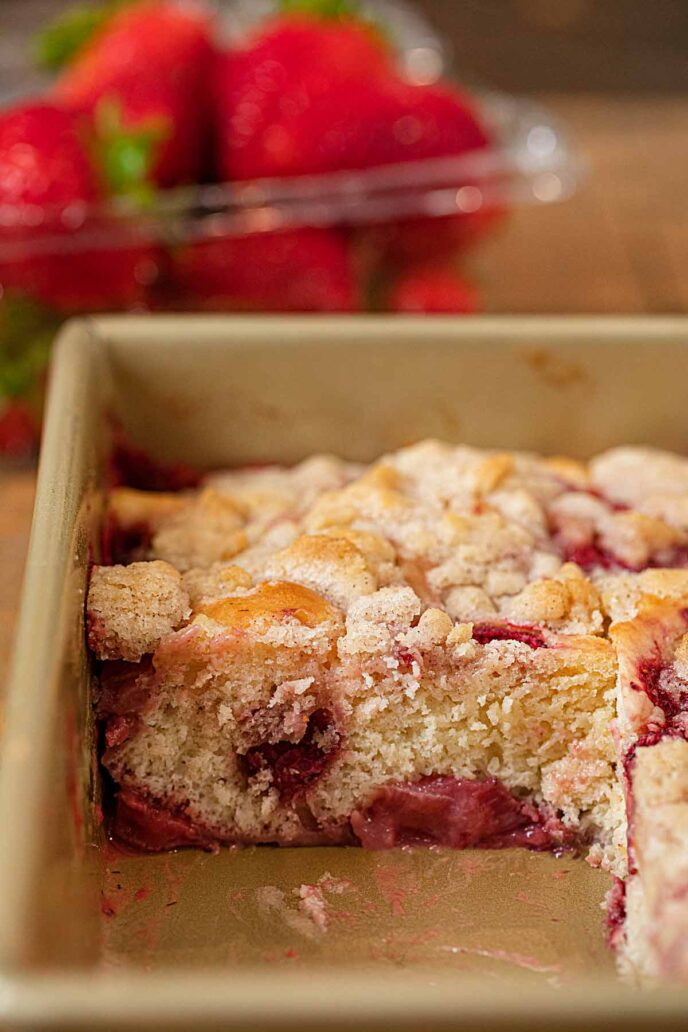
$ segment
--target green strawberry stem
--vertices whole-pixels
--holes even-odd
[[[390,45],[390,37],[384,25],[377,17],[373,18],[363,11],[359,0],[277,0],[277,7],[284,16],[296,15],[321,21],[350,22],[355,21],[361,28],[367,31],[376,38],[387,49]]]
[[[279,0],[279,7],[282,12],[288,14],[302,14],[312,17],[327,20],[334,20],[359,17],[360,13],[360,4],[355,0]]]
[[[39,66],[50,71],[58,71],[73,60],[76,56],[105,25],[115,12],[132,0],[109,0],[101,5],[83,4],[70,8],[45,27],[37,34],[32,43],[33,56]]]
[[[132,126],[125,126],[122,120],[121,107],[116,97],[104,97],[98,104],[95,111],[93,153],[96,168],[108,194],[128,197],[141,204],[149,204],[154,200],[156,192],[151,173],[157,159],[160,147],[169,134],[170,127],[164,118],[151,118]]]

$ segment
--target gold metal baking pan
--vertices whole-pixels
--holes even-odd
[[[429,435],[468,443],[584,455],[620,442],[646,442],[683,451],[688,447],[688,319],[487,318],[452,320],[114,317],[76,321],[62,331],[53,368],[32,540],[9,696],[0,783],[0,1022],[11,1030],[209,1029],[270,1030],[587,1030],[686,1029],[688,993],[677,989],[639,993],[620,984],[603,941],[602,901],[609,878],[574,858],[515,852],[419,850],[370,853],[355,849],[225,850],[216,856],[191,851],[155,857],[127,856],[107,844],[97,819],[98,781],[94,766],[82,613],[88,564],[99,521],[109,413],[119,417],[132,438],[156,456],[210,467],[263,461],[290,462],[323,449],[361,460]],[[327,918],[315,923],[299,904],[301,887],[314,885],[324,894]]]

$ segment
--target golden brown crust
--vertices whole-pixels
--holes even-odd
[[[145,526],[154,532],[171,516],[180,511],[191,503],[191,497],[182,493],[152,492],[123,487],[118,487],[111,490],[108,497],[108,511],[124,530],[140,526]]]
[[[605,609],[612,621],[617,622],[631,619],[653,599],[673,600],[677,605],[688,606],[688,569],[649,569],[638,573],[628,574],[607,575],[597,579],[597,585],[600,591]]]
[[[517,623],[540,625],[566,633],[584,633],[588,631],[601,631],[603,624],[602,601],[598,590],[576,565],[568,563],[563,566],[556,577],[536,580],[527,585],[522,592],[504,605],[504,612],[508,618]]]
[[[194,616],[204,616],[230,630],[244,630],[257,621],[272,620],[295,620],[309,628],[328,622],[336,623],[340,616],[339,611],[324,598],[303,585],[289,582],[264,582],[251,591],[238,597],[230,597],[214,602],[205,602],[194,611]]]
[[[376,578],[363,553],[347,538],[330,535],[303,535],[286,548],[267,561],[264,573],[266,577],[295,581],[318,590],[337,605],[345,609],[358,597],[372,593],[378,587]]]
[[[202,602],[217,600],[227,596],[239,594],[244,590],[250,589],[253,585],[253,580],[249,573],[241,567],[228,563],[215,563],[207,568],[194,568],[185,572],[183,576],[183,581],[189,596],[192,608],[197,608]]]
[[[206,488],[189,504],[162,521],[152,540],[153,555],[170,563],[182,572],[195,567],[206,567],[217,561],[227,561],[245,548],[248,542],[244,530],[244,513],[233,499],[222,495],[210,488]]]

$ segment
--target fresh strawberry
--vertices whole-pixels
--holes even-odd
[[[361,83],[370,83],[368,95],[380,76],[392,73],[391,56],[382,37],[368,25],[346,16],[314,19],[297,12],[271,21],[241,47],[220,56],[216,68],[215,95],[219,175],[226,180],[320,171],[324,161],[299,160],[298,151],[302,142],[312,149],[313,142],[303,136],[310,130],[300,128],[314,104],[328,111],[325,126],[348,119],[356,126],[358,113],[349,99],[351,90],[360,95]],[[331,167],[342,167],[337,160],[324,163]],[[321,132],[322,124],[313,123],[313,130]]]
[[[65,315],[111,310],[139,310],[148,306],[149,293],[160,274],[160,253],[148,243],[138,244],[133,235],[114,246],[109,243],[112,234],[121,232],[104,220],[92,221],[87,230],[97,236],[101,232],[108,243],[106,247],[81,244],[78,238],[71,242],[77,250],[48,255],[42,258],[28,257],[25,263],[24,288],[29,295]]]
[[[396,79],[370,80],[364,77],[350,82],[342,95],[336,84],[311,99],[307,107],[290,117],[283,117],[271,133],[262,137],[269,145],[263,153],[263,174],[291,175],[332,172],[349,169],[365,169],[394,163],[414,161],[457,154],[487,145],[487,138],[467,105],[449,89],[439,87],[413,86]]]
[[[125,307],[140,304],[155,270],[155,257],[149,246],[132,242],[120,229],[117,247],[86,247],[71,231],[78,224],[84,234],[109,234],[113,228],[102,216],[91,213],[103,196],[100,181],[89,155],[86,128],[75,114],[50,103],[40,101],[13,108],[0,115],[0,211],[4,211],[0,233],[0,287],[17,289],[61,311],[95,310],[111,307]]]
[[[247,44],[219,61],[216,86],[220,177],[237,179],[324,173],[455,156],[488,147],[490,140],[468,97],[449,84],[413,85],[404,80],[381,36],[370,27],[342,14],[338,4],[338,17],[328,21],[287,15],[273,22]],[[370,240],[385,264],[450,258],[482,232],[492,216],[482,210],[476,213],[439,219],[422,217],[370,228]],[[313,5],[320,11],[323,0],[313,0]]]
[[[15,107],[0,114],[0,206],[8,212],[2,223],[6,224],[17,206],[24,214],[24,221],[29,220],[29,208],[59,213],[75,202],[89,204],[99,199],[99,188],[79,130],[79,123],[72,114],[51,103],[38,100]]]
[[[249,235],[242,237],[209,239],[181,248],[176,257],[173,275],[177,293],[186,299],[188,306],[208,310],[241,310],[309,312],[349,312],[357,309],[356,287],[352,259],[347,244],[336,231],[317,229],[300,229]]]
[[[457,156],[486,147],[489,141],[467,98],[452,86],[412,86],[398,79],[386,78],[373,84],[365,80],[349,85],[345,98],[337,102],[334,95],[323,96],[298,118],[291,119],[281,134],[280,174],[335,171],[341,169],[366,168]],[[469,245],[485,226],[485,211],[465,215],[388,220],[365,231],[384,266],[404,266],[422,261],[449,260]],[[409,192],[413,190],[413,171],[408,171]]]
[[[479,294],[474,286],[462,278],[450,267],[436,266],[432,267],[422,267],[409,271],[398,279],[391,292],[388,301],[388,309],[393,312],[407,314],[472,314],[480,311],[481,306]]]
[[[464,96],[448,86],[413,86],[403,79],[382,36],[370,26],[342,13],[347,5],[314,0],[306,7],[326,15],[318,19],[289,13],[267,25],[257,36],[219,61],[216,86],[220,174],[229,179],[331,172],[462,153],[487,145],[487,136]]]
[[[55,86],[54,95],[73,110],[91,115],[98,128],[103,104],[117,108],[123,129],[143,130],[158,140],[158,153],[151,174],[157,185],[166,186],[194,181],[204,173],[208,152],[211,78],[213,59],[210,22],[206,12],[199,7],[152,1],[119,8],[96,29],[91,40],[78,48],[72,64],[67,66]]]

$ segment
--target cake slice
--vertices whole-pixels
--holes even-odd
[[[426,608],[409,586],[380,588],[352,603],[347,612],[312,589],[296,582],[267,580],[225,597],[200,602],[183,628],[171,631],[154,650],[151,668],[116,666],[117,693],[128,670],[133,709],[110,712],[110,691],[101,697],[100,714],[106,719],[104,764],[120,787],[115,831],[145,849],[145,829],[130,831],[132,798],[183,819],[207,841],[304,843],[357,840],[374,849],[415,840],[456,845],[496,844],[500,837],[545,848],[580,842],[601,849],[614,864],[623,826],[621,797],[613,775],[615,756],[608,725],[613,715],[615,671],[611,644],[595,636],[563,636],[505,624],[455,624],[442,609]],[[113,582],[140,578],[153,563],[111,568]],[[457,798],[440,819],[433,801],[441,787]],[[392,787],[399,802],[393,828],[384,828]],[[488,787],[474,802],[468,782],[476,779]],[[92,593],[95,611],[102,612],[101,586],[96,580]],[[482,823],[474,810],[490,806],[493,810]],[[140,649],[139,622],[134,621],[130,633]],[[110,657],[113,638],[102,639]],[[111,667],[102,669],[107,690]],[[172,835],[166,846],[184,844]],[[124,652],[132,652],[119,632]]]
[[[688,572],[684,572],[688,525],[662,471],[686,460],[627,449],[602,455],[589,464],[425,442],[384,457],[366,468],[318,456],[290,470],[269,467],[214,474],[197,490],[168,495],[119,488],[110,493],[107,540],[111,565],[95,568],[88,603],[89,644],[99,666],[98,715],[104,728],[102,761],[115,786],[113,833],[130,845],[150,850],[192,845],[213,848],[223,843],[358,844],[373,850],[403,844],[581,850],[619,879],[609,907],[616,942],[628,968],[658,976],[685,977],[688,902],[683,903],[685,845],[678,816],[685,801],[684,650],[688,654]],[[656,859],[657,844],[675,824],[675,837],[661,861]],[[644,474],[653,490],[651,505],[638,485]],[[623,486],[625,469],[633,469],[634,491]]]

